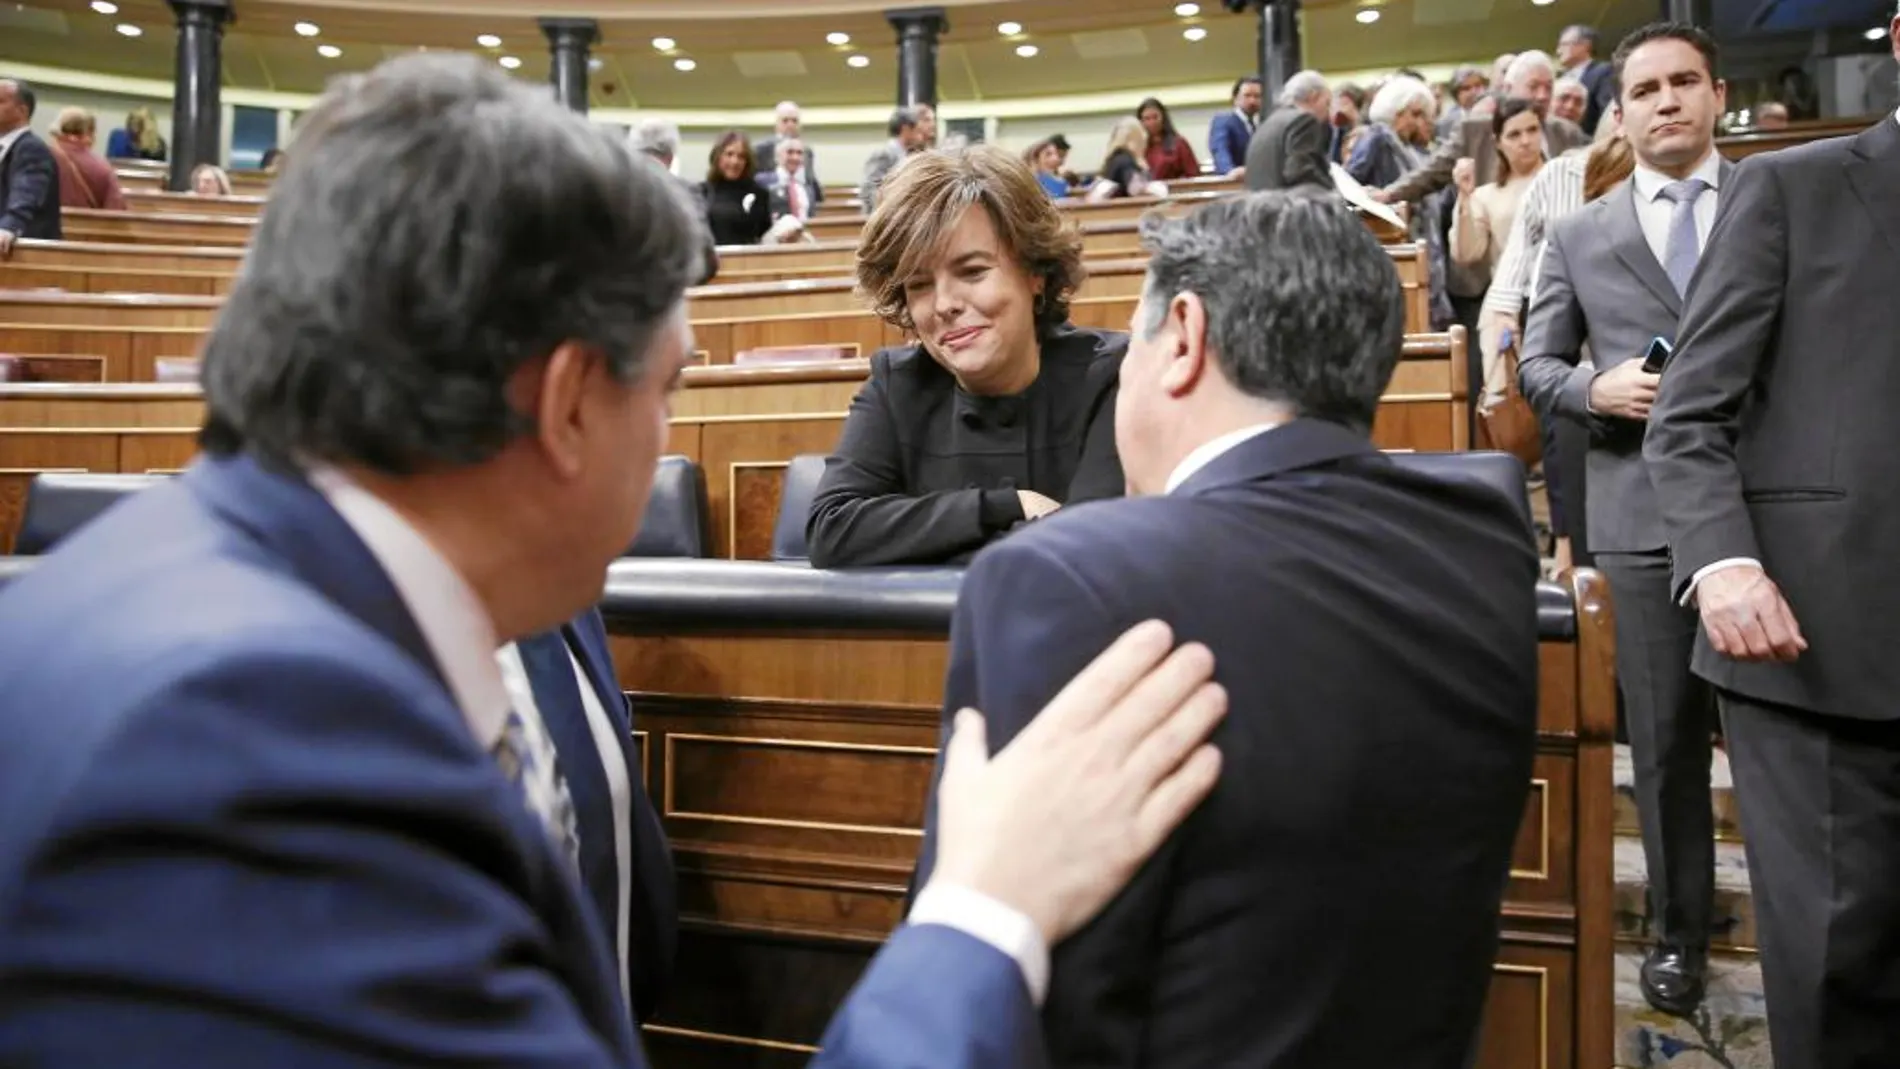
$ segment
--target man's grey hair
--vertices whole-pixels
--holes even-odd
[[[1555,78],[1557,69],[1551,55],[1540,50],[1530,50],[1518,54],[1507,69],[1505,79],[1506,84],[1502,89],[1507,96],[1523,95],[1515,90],[1532,71],[1541,71]]]
[[[801,138],[781,138],[775,143],[774,154],[774,167],[782,164],[789,147],[795,146],[801,149],[805,148]]]
[[[676,157],[681,139],[679,128],[672,121],[656,118],[649,118],[637,122],[629,132],[629,144],[632,149],[669,163]]]
[[[1415,104],[1423,103],[1429,118],[1436,111],[1436,95],[1428,85],[1420,80],[1404,76],[1396,76],[1386,80],[1377,92],[1368,108],[1366,117],[1369,122],[1390,125],[1395,118]]]
[[[920,113],[915,109],[910,107],[899,107],[893,111],[887,123],[887,131],[890,137],[895,138],[899,136],[903,129],[918,127],[921,121]]]
[[[1553,97],[1561,95],[1567,91],[1573,91],[1588,95],[1588,88],[1580,78],[1572,75],[1566,75],[1556,79],[1553,85]]]
[[[1316,70],[1302,70],[1289,78],[1283,87],[1279,99],[1280,104],[1297,106],[1312,100],[1315,96],[1329,93],[1329,87],[1324,75]]]
[[[1581,42],[1590,46],[1593,51],[1599,40],[1598,32],[1593,26],[1578,23],[1570,25],[1564,29],[1560,35],[1560,40],[1573,37]]]
[[[1143,337],[1151,337],[1165,320],[1167,306],[1178,294],[1193,293],[1204,303],[1211,356],[1225,377],[1246,395],[1290,406],[1296,413],[1369,430],[1375,410],[1401,356],[1404,326],[1403,292],[1394,262],[1363,222],[1336,196],[1305,191],[1268,191],[1219,201],[1176,219],[1152,214],[1141,223],[1141,239],[1150,256],[1144,296]]]
[[[335,82],[299,127],[299,149],[275,183],[236,283],[204,348],[202,376],[207,409],[204,446],[214,454],[248,450],[283,463],[305,458],[363,465],[391,475],[484,462],[534,424],[508,397],[517,370],[570,341],[595,354],[621,383],[641,379],[653,341],[678,312],[687,285],[704,266],[702,232],[680,183],[629,149],[625,139],[557,103],[545,87],[527,84],[472,56],[410,54]]]

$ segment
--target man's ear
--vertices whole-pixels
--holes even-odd
[[[586,414],[583,403],[588,378],[600,365],[580,342],[562,342],[542,360],[532,361],[520,368],[510,386],[519,410],[528,412],[535,419],[534,437],[557,477],[572,478],[579,474],[585,453]]]
[[[1206,370],[1208,356],[1206,308],[1198,294],[1177,293],[1169,302],[1162,331],[1172,339],[1172,345],[1164,355],[1167,361],[1160,378],[1160,385],[1170,396],[1179,397],[1192,392],[1197,386]]]

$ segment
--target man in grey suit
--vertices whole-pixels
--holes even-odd
[[[1691,26],[1659,22],[1638,30],[1619,44],[1613,63],[1627,135],[1637,158],[1636,172],[1623,186],[1558,223],[1550,235],[1527,328],[1520,377],[1524,393],[1544,419],[1565,418],[1584,424],[1591,431],[1586,467],[1588,541],[1615,597],[1618,676],[1625,704],[1650,890],[1651,949],[1640,974],[1645,997],[1658,1009],[1687,1017],[1702,997],[1713,902],[1714,831],[1710,795],[1711,736],[1716,723],[1712,693],[1689,669],[1697,621],[1671,594],[1669,544],[1641,450],[1658,377],[1643,370],[1644,355],[1654,338],[1673,339],[1686,293],[1731,166],[1715,151],[1714,130],[1725,100],[1711,37]],[[1580,367],[1580,351],[1587,340],[1602,369]]]
[[[794,101],[781,101],[775,109],[775,134],[754,143],[752,147],[755,163],[755,171],[762,176],[773,173],[779,165],[778,145],[781,140],[802,140],[802,112]],[[823,202],[823,187],[816,173],[815,152],[807,142],[804,149],[804,159],[797,175],[802,181],[810,205],[817,205]]]
[[[1470,159],[1474,166],[1477,187],[1497,180],[1496,139],[1490,116],[1467,117],[1451,137],[1441,140],[1429,162],[1382,190],[1374,191],[1375,197],[1388,203],[1416,203],[1450,185],[1459,160]],[[1551,159],[1590,141],[1587,134],[1574,124],[1551,116],[1549,110],[1555,78],[1555,67],[1547,54],[1533,50],[1516,55],[1509,67],[1503,85],[1504,96],[1529,99],[1544,125],[1545,156]]]
[[[1900,614],[1900,468],[1890,428],[1900,400],[1900,308],[1900,113],[1859,134],[1752,157],[1736,168],[1654,409],[1645,451],[1674,549],[1674,592],[1698,608],[1701,624],[1693,667],[1717,688],[1745,833],[1775,1065],[1820,1069],[1893,1065],[1900,1052],[1900,666],[1893,619]],[[1890,46],[1900,58],[1900,10],[1889,24]]]
[[[1324,75],[1308,69],[1289,77],[1276,107],[1249,140],[1245,161],[1245,180],[1250,191],[1311,186],[1330,190],[1334,188],[1328,163],[1333,131],[1330,125],[1332,94]]]
[[[885,145],[874,151],[866,161],[862,181],[859,188],[859,197],[863,212],[868,216],[875,208],[878,191],[884,180],[909,154],[923,150],[927,144],[927,132],[916,109],[900,107],[893,112],[887,127],[891,140]]]

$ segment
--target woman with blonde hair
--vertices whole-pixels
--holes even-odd
[[[1084,278],[1081,236],[1018,158],[995,146],[974,145],[954,153],[930,152],[912,157],[888,179],[859,240],[857,276],[860,291],[882,319],[918,340],[873,355],[869,379],[851,404],[838,447],[827,463],[806,525],[810,559],[818,567],[958,562],[1017,526],[1080,500],[1121,495],[1125,484],[1114,442],[1115,385],[1128,338],[1124,333],[1075,328],[1069,321],[1069,302]]]
[[[233,192],[231,181],[224,169],[215,164],[205,163],[195,167],[190,176],[190,193],[199,196],[230,196]]]
[[[1101,171],[1087,198],[1092,201],[1148,195],[1165,195],[1165,188],[1152,180],[1145,162],[1148,144],[1148,136],[1139,119],[1131,116],[1118,120],[1112,128],[1108,140],[1108,151]]]
[[[108,140],[107,154],[108,158],[164,161],[167,155],[165,142],[159,133],[157,122],[147,107],[137,107],[128,113],[124,127],[113,131]]]

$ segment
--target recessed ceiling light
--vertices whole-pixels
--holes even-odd
[[[319,35],[321,31],[319,25],[309,22],[298,22],[292,27],[297,35],[307,37],[313,37]]]
[[[826,39],[829,44],[836,46],[841,46],[848,45],[851,40],[850,35],[842,32],[833,32],[826,35]]]
[[[697,63],[692,59],[682,57],[674,61],[674,66],[676,70],[683,72],[690,72],[696,69]]]
[[[1012,36],[1020,34],[1023,28],[1020,23],[1012,21],[1007,21],[999,24],[997,28],[999,34],[1006,36]]]
[[[1366,8],[1357,12],[1355,16],[1356,20],[1360,23],[1369,25],[1378,22],[1381,17],[1381,12],[1375,8]]]
[[[604,68],[604,61],[598,57],[590,57],[588,61],[588,69],[593,72],[597,72]]]
[[[137,37],[142,35],[142,29],[136,25],[128,24],[119,24],[115,28],[118,33],[127,37]]]
[[[1193,42],[1201,41],[1207,37],[1208,32],[1205,27],[1195,26],[1186,28],[1183,32],[1183,37],[1187,40]]]
[[[326,58],[339,58],[342,54],[342,50],[337,46],[330,44],[323,44],[318,46],[317,52]]]
[[[100,14],[109,15],[117,13],[119,9],[117,5],[109,0],[94,0],[91,4],[91,9]]]
[[[502,42],[502,38],[494,34],[482,34],[477,36],[476,41],[479,46],[485,48],[496,48],[501,46]]]
[[[498,58],[499,64],[503,67],[511,70],[520,68],[522,62],[518,57],[510,55],[505,55]]]
[[[663,52],[671,51],[676,47],[677,43],[675,40],[669,37],[654,37],[651,42],[654,48]]]
[[[869,57],[859,54],[855,54],[848,57],[846,61],[849,66],[855,68],[864,68],[869,66],[871,62]]]
[[[1200,13],[1200,8],[1199,4],[1190,2],[1178,3],[1174,8],[1174,11],[1177,16],[1185,18],[1194,17]]]
[[[1874,27],[1865,32],[1865,39],[1869,41],[1878,41],[1888,37],[1888,30],[1884,27]]]
[[[1038,47],[1033,44],[1021,44],[1015,50],[1017,55],[1024,58],[1031,58],[1035,56],[1039,53]]]
[[[1548,6],[1556,1],[1554,0],[1532,0],[1533,6]]]

